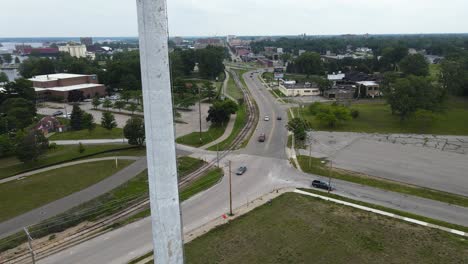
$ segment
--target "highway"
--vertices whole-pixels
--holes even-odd
[[[255,74],[250,79],[250,73],[246,73],[244,77],[250,91],[258,106],[260,114],[260,119],[253,136],[246,148],[227,155],[221,162],[226,174],[228,173],[225,163],[231,159],[234,171],[238,166],[244,165],[248,167],[247,172],[241,176],[233,175],[232,182],[233,188],[233,207],[237,208],[276,189],[287,187],[309,187],[312,179],[318,179],[327,180],[322,177],[301,173],[290,165],[285,152],[287,136],[287,131],[285,127],[287,120],[285,108],[276,103],[275,99],[263,86]],[[42,264],[63,263],[124,263],[147,252],[152,250],[150,218],[146,218],[75,246],[37,262]],[[353,199],[363,201],[413,213],[457,224],[468,226],[468,208],[450,205],[435,201],[386,191],[342,181],[333,180],[332,184],[337,188],[336,193]],[[222,182],[210,189],[193,197],[182,203],[182,214],[184,229],[184,233],[188,233],[228,212],[228,179],[224,177]],[[193,156],[209,159],[215,159],[216,153],[203,151],[194,152]],[[257,142],[257,138],[260,133],[267,134],[267,140],[263,143]],[[270,115],[270,121],[262,121],[265,115]],[[281,116],[283,120],[277,121],[276,116]]]

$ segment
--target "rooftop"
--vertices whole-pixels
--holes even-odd
[[[34,76],[34,77],[29,79],[29,80],[34,82],[34,81],[38,82],[53,81],[61,79],[65,79],[72,78],[88,76],[90,75],[75,74],[63,73],[59,73],[57,74],[42,75]]]
[[[361,82],[357,82],[357,84],[367,86],[379,86],[379,84],[377,82],[373,81],[359,81]]]
[[[102,86],[102,84],[93,84],[89,83],[91,84],[82,84],[69,86],[59,87],[44,88],[40,88],[34,87],[34,88],[36,92],[41,91],[47,90],[60,91],[62,92],[75,90],[80,89],[85,89],[89,88],[98,87]]]

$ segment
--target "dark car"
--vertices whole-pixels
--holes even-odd
[[[264,142],[266,139],[266,135],[263,133],[261,133],[258,139],[259,142]]]
[[[244,166],[242,166],[238,168],[236,172],[236,175],[243,175],[247,170],[248,169]]]
[[[54,116],[60,116],[64,114],[62,111],[57,111],[52,114]]]
[[[278,115],[277,120],[282,120],[282,118],[283,117],[279,116]]]
[[[327,183],[322,181],[317,180],[313,180],[315,181],[312,181],[312,187],[313,187],[326,190],[330,191],[334,189]]]

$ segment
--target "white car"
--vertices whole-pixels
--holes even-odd
[[[270,117],[269,116],[265,116],[264,119],[264,121],[269,121],[270,119]]]

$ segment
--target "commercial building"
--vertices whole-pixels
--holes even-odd
[[[362,81],[360,82],[356,82],[356,84],[358,87],[358,97],[364,96],[367,97],[373,97],[371,98],[382,96],[382,94],[378,83],[374,81]]]
[[[89,57],[87,58],[95,59],[95,54],[87,51],[87,49],[86,45],[74,44],[68,43],[67,45],[63,46],[59,46],[59,51],[68,53],[73,57],[80,58],[84,58]]]
[[[224,44],[222,40],[217,38],[202,38],[204,39],[199,39],[195,41],[194,48],[197,49],[203,49],[209,46],[213,46],[222,47],[224,46]]]
[[[283,81],[279,86],[279,90],[286,96],[316,96],[320,95],[320,89],[319,89],[317,84],[308,82],[300,84],[301,83],[296,83],[296,81]]]
[[[38,99],[42,101],[54,98],[55,99],[61,98],[62,99],[67,99],[70,91],[82,91],[84,97],[89,98],[96,96],[105,96],[105,86],[98,83],[97,75],[86,75],[62,73],[58,74],[43,75],[35,76],[29,80],[33,82],[33,88],[35,89]]]
[[[344,100],[349,100],[354,99],[356,91],[356,86],[354,85],[339,85],[325,91],[324,92],[324,97],[329,99]]]

